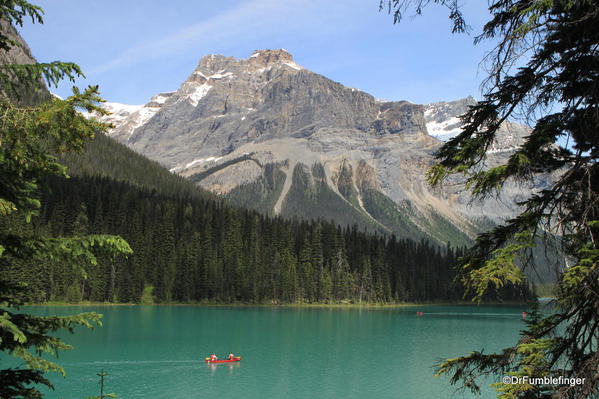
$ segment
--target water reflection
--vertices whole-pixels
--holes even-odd
[[[215,364],[207,363],[207,367],[209,368],[210,374],[213,377],[216,373],[217,369],[226,369],[229,375],[233,375],[235,371],[236,370],[240,367],[240,363],[238,362],[234,362],[236,363],[225,363]]]

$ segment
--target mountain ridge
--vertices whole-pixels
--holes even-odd
[[[381,101],[369,94],[340,84],[298,65],[286,50],[257,50],[246,60],[212,54],[201,58],[197,67],[175,92],[165,95],[159,94],[141,108],[148,108],[139,115],[150,115],[139,124],[140,116],[126,115],[109,134],[133,149],[159,162],[171,170],[240,205],[279,215],[330,218],[333,214],[345,224],[355,223],[367,229],[415,238],[430,238],[440,243],[456,240],[463,245],[491,223],[503,220],[516,213],[518,199],[543,186],[523,188],[509,182],[499,200],[474,201],[465,190],[460,176],[452,177],[443,188],[429,188],[424,176],[427,169],[434,164],[434,154],[446,139],[458,133],[462,122],[457,117],[476,101],[472,98],[422,105],[401,101]],[[499,139],[489,151],[489,165],[499,162],[511,153],[527,130],[526,126],[510,123],[505,125]],[[337,204],[339,209],[332,210],[324,201],[325,197]],[[303,184],[305,196],[296,190],[298,184]]]

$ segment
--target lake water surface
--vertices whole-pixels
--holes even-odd
[[[94,311],[104,314],[104,327],[91,331],[81,329],[74,335],[64,335],[65,340],[75,346],[74,350],[62,354],[58,361],[67,371],[67,378],[51,377],[57,389],[46,394],[48,398],[81,398],[99,394],[98,374],[103,368],[106,373],[106,391],[116,393],[121,399],[176,399],[221,397],[225,395],[237,398],[367,398],[445,399],[451,397],[455,389],[448,384],[448,378],[433,378],[433,366],[438,359],[466,354],[473,350],[494,351],[513,344],[522,328],[521,307],[429,306],[375,309],[256,307],[138,306],[57,307],[44,306],[26,309],[39,314],[65,314]],[[207,366],[202,359],[212,353],[225,357],[231,350],[244,358],[238,364]],[[482,398],[494,398],[493,390],[487,389]],[[468,393],[452,397],[473,397]],[[424,316],[416,316],[416,311],[424,311]]]

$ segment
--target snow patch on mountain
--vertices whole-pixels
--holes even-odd
[[[144,106],[137,111],[132,115],[133,117],[131,120],[132,124],[130,130],[130,136],[134,130],[146,123],[148,121],[158,112],[159,108],[157,107],[146,107]]]
[[[508,152],[513,152],[517,150],[519,148],[517,147],[506,147],[502,148],[493,148],[487,151],[486,154],[494,154]]]
[[[462,123],[459,117],[467,111],[470,106],[476,104],[476,100],[470,96],[469,97],[455,101],[430,103],[425,105],[424,114],[428,134],[442,141],[446,141],[454,137],[462,131]]]
[[[87,118],[93,118],[103,123],[108,123],[117,126],[121,125],[124,121],[126,119],[134,113],[139,111],[144,105],[131,105],[113,102],[106,102],[101,105],[103,109],[111,113],[108,115],[99,115],[93,111],[92,113],[86,112],[81,113]]]
[[[288,62],[284,62],[283,64],[292,68],[296,70],[299,70],[304,69],[296,63],[292,61]]]
[[[116,115],[121,115],[125,116],[137,111],[144,106],[142,105],[133,105],[118,103],[110,102],[106,102],[102,104],[102,108],[106,109],[108,111]]]
[[[101,122],[113,124],[116,127],[108,131],[108,135],[112,136],[120,140],[128,141],[136,129],[147,123],[162,107],[174,93],[172,92],[160,93],[152,97],[149,102],[144,105],[131,105],[113,102],[105,102],[101,106],[111,114],[101,116],[94,113],[83,113],[86,118],[94,118]]]
[[[207,79],[209,78],[205,75],[199,70],[195,70],[192,74],[192,76],[196,75],[201,77],[205,79]]]
[[[396,204],[398,216],[409,209],[418,228],[437,238],[440,232],[425,220],[432,210],[466,234],[472,234],[477,218],[500,220],[513,214],[513,198],[525,195],[519,187],[512,187],[500,203],[484,202],[472,209],[469,195],[463,188],[460,178],[454,178],[445,190],[431,191],[425,179],[426,172],[435,161],[432,156],[442,144],[438,139],[445,140],[459,133],[462,126],[459,116],[477,101],[472,98],[422,105],[401,101],[378,100],[359,89],[347,87],[303,68],[295,63],[291,55],[283,50],[259,50],[246,59],[216,55],[203,56],[194,70],[170,98],[156,97],[143,107],[134,106],[124,121],[114,129],[113,137],[183,176],[194,176],[199,185],[218,194],[228,194],[235,188],[264,177],[264,191],[243,199],[250,206],[275,193],[279,186],[280,170],[288,176],[274,205],[269,197],[269,211],[286,217],[285,194],[293,182],[294,165],[301,163],[311,182],[322,181],[345,203],[367,213],[362,196],[369,190],[377,190]],[[489,149],[489,166],[502,161],[519,145],[520,127],[514,124],[513,129],[507,129]],[[339,191],[341,185],[348,188],[347,175],[352,175],[354,202]],[[402,229],[390,219],[376,220],[386,229]],[[310,166],[318,163],[324,167],[324,175],[312,171]],[[340,165],[348,165],[342,176]]]
[[[169,92],[167,93],[160,93],[152,97],[150,101],[161,105],[165,103],[171,96],[173,93],[174,92]]]
[[[440,122],[434,120],[426,123],[427,130],[429,135],[434,137],[442,141],[447,141],[461,132],[461,120],[457,117],[452,117],[448,119]],[[426,117],[426,111],[425,113],[425,119]]]
[[[438,102],[425,105],[424,114],[428,134],[442,141],[447,141],[459,134],[462,130],[463,124],[459,117],[467,112],[470,106],[476,104],[476,100],[471,97],[448,102]],[[526,126],[519,123],[509,121],[505,121],[500,127],[494,141],[487,152],[489,154],[511,153],[517,149],[521,143],[523,137],[527,135],[530,129]]]
[[[223,70],[215,74],[208,76],[208,79],[222,79],[228,77],[232,77],[234,73],[230,72],[226,72]]]
[[[180,171],[185,170],[198,165],[204,163],[216,162],[223,158],[221,157],[217,157],[213,156],[211,157],[196,159],[190,162],[183,166],[177,166],[168,170],[172,172],[176,172]]]
[[[205,97],[212,87],[212,86],[205,83],[196,87],[191,89],[187,95],[187,99],[192,105],[197,106],[200,100],[204,97]]]

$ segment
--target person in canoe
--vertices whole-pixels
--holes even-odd
[[[214,361],[218,360],[217,356],[215,354],[211,354],[213,355],[210,355],[210,361]]]
[[[235,358],[234,354],[231,352],[228,357],[229,360],[231,360]]]

